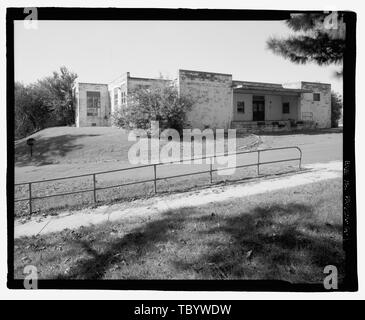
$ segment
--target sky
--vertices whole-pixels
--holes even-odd
[[[16,21],[14,27],[14,48],[15,80],[27,84],[49,75],[63,65],[77,73],[79,82],[108,83],[124,73],[129,71],[131,76],[142,77],[157,77],[161,74],[165,77],[172,79],[176,78],[178,69],[196,70],[232,74],[234,80],[279,83],[302,81],[318,81],[331,84],[334,91],[342,93],[342,80],[334,77],[334,73],[340,66],[327,66],[321,67],[314,64],[298,65],[272,53],[266,46],[266,42],[271,36],[286,37],[292,32],[283,21],[38,21],[37,29],[26,29],[22,21]]]

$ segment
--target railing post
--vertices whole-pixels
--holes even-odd
[[[156,182],[157,177],[156,168],[156,164],[154,164],[154,191],[156,195],[157,191],[157,180]]]
[[[29,194],[29,212],[31,216],[32,213],[32,196],[31,185],[31,181],[28,186]]]
[[[98,202],[97,201],[96,196],[96,175],[94,172],[93,177],[93,189],[94,203]]]
[[[258,160],[257,165],[257,175],[260,175],[260,150],[258,150],[258,157],[257,162]]]
[[[213,158],[211,156],[210,159],[210,181],[211,185],[213,180],[212,179],[212,162]]]
[[[299,168],[300,171],[301,169],[302,156],[302,152],[300,148],[298,148],[298,149],[300,153]]]

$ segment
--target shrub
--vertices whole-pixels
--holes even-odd
[[[338,122],[341,116],[342,103],[342,99],[340,95],[334,92],[332,92],[331,95],[331,127],[338,127]]]
[[[112,125],[120,128],[124,128],[127,127],[126,121],[125,118],[125,114],[124,109],[120,108],[118,108],[118,109],[111,113],[111,121]]]
[[[194,101],[188,96],[179,94],[177,88],[168,81],[160,81],[150,86],[138,88],[129,94],[128,98],[127,105],[117,110],[112,113],[112,121],[113,125],[129,129],[135,128],[144,129],[149,129],[151,121],[160,121],[160,129],[168,128],[172,128],[181,132],[186,123],[186,113],[191,110]]]

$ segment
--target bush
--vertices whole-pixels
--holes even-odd
[[[331,127],[337,128],[338,126],[338,122],[341,116],[341,110],[343,106],[341,97],[338,93],[332,92],[331,95]]]
[[[112,124],[118,127],[129,129],[137,128],[146,130],[150,128],[151,121],[159,121],[161,129],[168,128],[172,128],[181,132],[186,123],[186,113],[191,110],[193,103],[192,99],[185,95],[179,95],[177,88],[167,81],[160,81],[148,87],[138,88],[131,92],[128,97],[127,106],[121,108],[112,112]]]
[[[118,109],[111,113],[111,121],[112,125],[121,128],[126,128],[127,126],[125,118],[125,114],[124,109],[118,108]]]

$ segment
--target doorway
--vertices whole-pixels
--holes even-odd
[[[253,121],[265,121],[265,97],[263,96],[253,96],[253,105],[252,103],[253,109]]]

